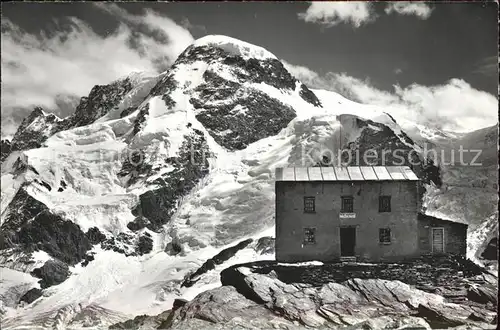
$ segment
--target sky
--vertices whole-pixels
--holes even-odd
[[[166,70],[181,52],[196,39],[209,34],[223,34],[264,47],[282,60],[290,72],[310,87],[336,91],[358,102],[382,105],[418,108],[429,121],[445,121],[449,130],[466,131],[492,125],[497,122],[498,68],[497,3],[327,2],[253,2],[96,3],[9,3],[2,4],[1,66],[2,90],[1,100],[2,122],[2,137],[11,136],[22,119],[28,115],[34,106],[39,106],[62,117],[72,113],[81,96],[86,96],[94,85],[109,83],[134,71],[160,72]]]

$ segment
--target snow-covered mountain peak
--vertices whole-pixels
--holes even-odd
[[[226,36],[207,36],[196,41],[183,52],[168,70],[158,75],[137,71],[106,85],[95,86],[69,117],[62,119],[38,109],[22,124],[12,143],[14,152],[2,162],[0,257],[3,266],[26,273],[34,269],[49,275],[43,281],[43,291],[20,275],[23,287],[8,287],[10,298],[0,310],[9,324],[32,328],[44,322],[51,326],[59,322],[61,327],[78,328],[85,312],[98,324],[113,323],[125,318],[122,314],[155,313],[171,308],[173,299],[180,296],[191,297],[206,286],[216,286],[221,265],[189,290],[180,286],[186,275],[229,245],[248,238],[271,240],[274,221],[274,169],[279,166],[319,165],[327,148],[334,152],[352,145],[358,151],[400,149],[407,155],[419,155],[419,144],[407,136],[398,117],[395,121],[382,107],[359,104],[330,91],[311,90],[291,75],[277,58],[263,48]],[[449,191],[434,187],[428,206],[448,205]],[[250,261],[265,257],[249,246],[236,257],[240,261]],[[27,291],[30,302],[25,307],[17,303]],[[2,155],[12,147],[10,141],[2,141]],[[473,141],[483,141],[481,132]],[[479,190],[478,196],[490,195]],[[424,171],[416,173],[426,179]]]
[[[122,76],[112,82],[111,84],[125,81],[127,78],[133,86],[136,86],[149,80],[155,78],[159,75],[157,73],[148,71],[135,71],[128,74]]]
[[[192,45],[194,47],[201,47],[205,46],[212,47],[216,47],[222,49],[229,54],[236,56],[240,56],[246,59],[254,58],[258,60],[273,59],[278,59],[275,55],[263,48],[238,39],[222,35],[208,35],[203,37],[196,40]]]

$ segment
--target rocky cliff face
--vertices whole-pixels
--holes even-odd
[[[11,141],[7,139],[4,139],[0,141],[0,162],[1,162],[10,154],[12,146],[11,143]]]
[[[41,147],[47,138],[61,129],[59,125],[64,121],[53,114],[46,114],[41,107],[36,107],[28,117],[24,119],[15,134],[11,142],[11,151],[25,150],[37,148]]]
[[[133,86],[129,78],[125,78],[124,80],[115,82],[108,85],[98,85],[94,86],[87,97],[82,97],[79,104],[76,108],[74,115],[69,118],[66,129],[74,127],[79,127],[88,125],[107,114],[110,110],[119,108],[118,106],[125,96],[132,90]]]
[[[163,224],[167,223],[177,208],[177,203],[180,198],[188,194],[202,178],[208,174],[208,159],[211,155],[205,138],[203,132],[193,129],[191,133],[185,135],[183,140],[177,157],[173,157],[165,158],[162,166],[171,168],[167,175],[162,174],[155,175],[158,169],[151,168],[148,173],[144,173],[144,169],[134,172],[134,175],[143,175],[147,177],[156,176],[155,180],[151,181],[151,185],[157,187],[149,190],[139,196],[140,202],[131,212],[138,217],[134,220],[136,224],[142,221],[145,225],[152,230],[159,230]]]

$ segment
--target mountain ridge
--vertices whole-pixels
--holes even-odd
[[[353,144],[360,150],[375,147],[401,148],[419,153],[420,147],[414,138],[403,131],[394,118],[382,109],[352,102],[333,92],[311,90],[291,75],[277,58],[260,47],[222,36],[211,36],[200,39],[186,49],[168,70],[156,76],[140,73],[92,89],[88,97],[82,98],[73,115],[62,119],[45,114],[41,108],[22,125],[11,143],[2,142],[2,233],[0,237],[0,263],[14,272],[43,274],[64,280],[38,292],[39,297],[28,304],[18,305],[21,296],[40,285],[23,280],[6,287],[10,297],[1,310],[9,325],[38,325],[41,317],[48,328],[58,327],[50,317],[60,316],[65,327],[81,326],[82,313],[102,324],[116,323],[118,316],[162,312],[179,296],[192,297],[205,288],[219,284],[218,271],[238,261],[252,261],[270,257],[251,245],[239,251],[237,255],[206,274],[192,287],[181,290],[181,284],[191,271],[234,242],[249,238],[257,239],[272,236],[274,207],[273,168],[293,164],[316,165],[323,160],[322,149],[342,150]],[[447,202],[447,192],[428,179],[427,188],[441,202]],[[76,250],[68,247],[73,238],[77,243]],[[119,301],[130,301],[130,306],[121,306]],[[301,150],[312,150],[311,155],[305,155]],[[34,228],[45,235],[33,235]]]

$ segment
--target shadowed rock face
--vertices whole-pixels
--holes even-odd
[[[100,243],[106,239],[106,236],[100,232],[100,230],[96,227],[92,227],[91,229],[90,227],[86,234],[91,244],[96,244]]]
[[[11,152],[12,144],[11,146],[11,141],[10,141],[6,139],[0,141],[0,162],[3,162],[4,159],[8,157],[8,156]]]
[[[198,86],[195,90],[196,96],[191,98],[190,102],[198,112],[196,117],[209,132],[216,142],[230,150],[242,150],[251,143],[263,138],[277,134],[282,129],[296,116],[294,110],[288,106],[260,91],[237,82],[226,80],[211,70],[207,70],[203,75],[205,83]]]
[[[482,258],[489,260],[497,260],[498,258],[498,239],[499,238],[495,237],[490,240],[490,241],[481,255]]]
[[[197,61],[203,61],[209,64],[217,63],[221,63],[229,68],[239,80],[254,83],[264,83],[282,90],[294,90],[298,81],[290,74],[279,60],[275,59],[271,59],[259,60],[254,58],[246,59],[238,55],[232,54],[216,46],[190,46],[181,54],[172,67],[173,69],[180,64],[188,64]],[[312,91],[302,84],[300,96],[306,101],[321,108],[321,104]]]
[[[63,121],[53,114],[45,114],[41,107],[36,107],[30,114],[30,115],[23,120],[10,142],[6,141],[7,142],[2,141],[2,161],[13,151],[27,150],[41,147],[47,138],[53,134],[61,130]]]
[[[153,241],[149,234],[147,232],[146,234],[139,237],[136,250],[137,254],[140,255],[146,254],[152,251],[153,245]]]
[[[5,246],[0,246],[0,250],[6,248],[9,244],[8,242],[9,232],[17,231],[20,227],[26,224],[37,215],[43,211],[49,210],[48,209],[45,204],[40,202],[27,193],[24,187],[21,187],[7,207],[7,215],[0,228],[2,229],[0,236],[4,236],[4,242]]]
[[[124,97],[133,87],[128,77],[122,81],[118,81],[108,85],[98,85],[94,86],[87,97],[82,97],[79,104],[76,109],[75,114],[70,117],[68,121],[69,127],[81,127],[92,123],[99,118],[107,114],[113,107],[117,106]]]
[[[365,119],[356,118],[354,125],[361,130],[360,136],[354,141],[343,147],[342,159],[342,163],[348,166],[409,166],[423,182],[429,184],[432,182],[438,187],[442,186],[442,181],[440,173],[440,168],[430,159],[424,159],[414,149],[418,147],[412,139],[402,131],[398,135],[386,125]],[[340,119],[352,117],[349,115],[342,115]],[[388,116],[396,123],[389,114]]]
[[[269,136],[276,135],[280,131],[287,126],[290,121],[296,116],[295,111],[290,107],[271,97],[266,94],[254,89],[246,88],[244,94],[239,97],[232,99],[227,103],[212,104],[199,99],[191,98],[190,101],[199,112],[196,116],[196,119],[201,122],[215,140],[219,144],[230,150],[240,150],[246,148],[249,144]],[[228,92],[237,95],[238,91]]]
[[[42,267],[34,269],[32,272],[32,275],[41,279],[39,282],[42,289],[55,285],[59,284],[66,280],[69,277],[70,273],[68,265],[58,260],[48,260]]]
[[[24,302],[28,304],[30,304],[37,299],[42,296],[43,293],[41,289],[36,288],[32,288],[27,292],[20,298],[20,302]]]
[[[69,276],[69,265],[75,265],[86,257],[86,252],[92,248],[92,241],[97,240],[94,230],[89,230],[90,240],[77,224],[65,220],[61,217],[52,213],[45,205],[29,195],[24,188],[20,188],[6,210],[7,214],[5,221],[0,228],[0,251],[22,251],[28,255],[35,251],[44,251],[53,258],[47,262],[41,267],[34,270],[33,275],[42,279],[41,284],[42,288],[61,283]],[[32,299],[34,295],[28,295],[25,301]],[[28,257],[26,264],[30,262]]]
[[[70,221],[63,220],[60,216],[52,214],[48,211],[42,211],[31,221],[23,225],[16,234],[13,239],[13,243],[17,243],[21,245],[26,249],[32,251],[39,250],[43,250],[53,257],[71,265],[78,263],[92,246],[85,234],[79,226]]]
[[[138,256],[146,254],[152,251],[153,245],[153,241],[150,234],[146,232],[139,236],[130,234],[123,232],[116,236],[110,237],[101,242],[101,247],[106,250],[111,250],[116,252],[121,253],[127,256]]]
[[[166,321],[171,313],[170,311],[166,311],[158,315],[153,316],[149,315],[141,315],[137,316],[133,319],[122,322],[116,323],[108,327],[109,330],[132,330],[130,329],[139,330],[162,329],[166,329],[162,325],[164,321]]]
[[[295,111],[289,106],[248,85],[262,83],[276,88],[287,94],[296,90],[298,82],[285,68],[279,60],[275,59],[258,60],[254,58],[246,59],[216,46],[190,46],[182,53],[172,67],[174,69],[182,64],[190,64],[200,60],[210,65],[203,75],[204,83],[196,88],[190,102],[198,112],[196,117],[207,129],[212,137],[220,144],[230,150],[242,150],[251,143],[263,138],[277,134],[282,129],[295,117]],[[322,106],[315,94],[304,85],[299,84],[299,95],[306,101],[318,107]],[[234,79],[230,80],[223,78],[215,71],[219,69],[230,72]]]
[[[181,244],[176,237],[173,237],[171,242],[167,243],[167,244],[165,248],[165,252],[170,255],[177,255],[183,252],[183,248]]]
[[[196,283],[201,275],[215,268],[216,265],[219,265],[233,257],[237,252],[246,247],[254,241],[251,238],[246,240],[242,241],[235,245],[225,249],[220,252],[212,258],[208,260],[197,270],[193,273],[186,277],[184,281],[181,285],[181,287],[190,287]]]
[[[275,249],[275,239],[274,237],[266,236],[267,237],[263,237],[259,238],[255,246],[255,250],[262,255],[266,254],[270,254],[274,253]]]
[[[303,99],[317,107],[322,107],[322,104],[313,92],[303,84],[301,84],[301,89],[299,93],[299,94]]]
[[[190,99],[190,103],[199,111],[196,117],[205,127],[216,141],[223,146],[231,150],[238,150],[243,149],[249,144],[262,138],[274,135],[286,126],[296,115],[292,108],[256,89],[246,86],[239,82],[226,80],[211,70],[206,70],[203,76],[205,82],[195,89],[196,95]],[[265,83],[292,90],[296,87],[294,81],[292,86],[288,86],[283,80],[281,85],[277,83],[281,80],[274,80]],[[241,82],[245,82],[258,76],[252,76],[245,78],[241,78]]]

